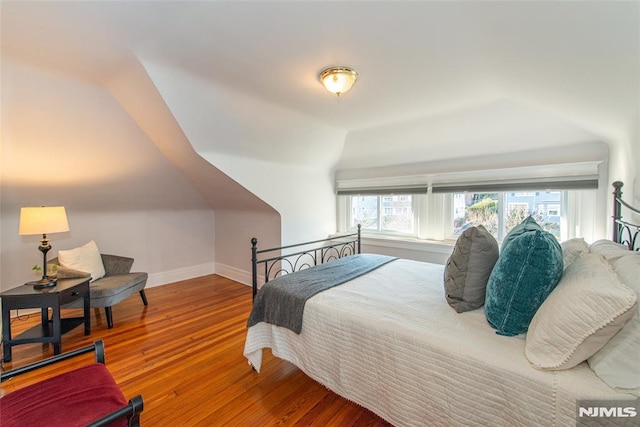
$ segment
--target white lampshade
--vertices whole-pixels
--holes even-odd
[[[321,82],[328,91],[338,96],[350,90],[356,81],[358,74],[355,70],[349,67],[341,66],[331,67],[325,69],[321,72],[319,77]]]
[[[22,207],[20,212],[19,235],[25,235],[46,234],[51,233],[64,232],[69,231],[69,227],[65,209],[63,206],[58,207]]]

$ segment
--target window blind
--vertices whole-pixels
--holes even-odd
[[[588,176],[562,177],[519,180],[502,180],[478,182],[434,183],[432,186],[432,193],[451,193],[474,192],[502,192],[532,190],[565,190],[594,189],[598,188],[598,175],[590,175]]]
[[[390,186],[368,187],[346,188],[337,188],[337,195],[403,195],[426,194],[428,190],[428,186],[425,183],[420,185],[404,186]]]
[[[487,192],[499,192],[540,190],[566,190],[597,189],[600,181],[599,161],[590,161],[565,164],[543,165],[525,167],[453,172],[427,173],[422,175],[396,176],[373,178],[342,177],[336,180],[336,191],[338,195],[373,195],[396,194],[426,194],[429,189],[434,193]]]

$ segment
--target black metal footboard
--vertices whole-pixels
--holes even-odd
[[[622,220],[622,208],[624,207],[635,213],[640,214],[640,209],[635,208],[622,200],[622,190],[623,182],[617,181],[612,184],[614,188],[614,192],[613,233],[613,239],[614,241],[628,246],[630,250],[640,251],[640,225],[631,223]]]
[[[358,223],[357,232],[303,243],[267,249],[258,250],[258,241],[255,237],[251,239],[252,249],[252,278],[253,298],[258,291],[259,273],[260,268],[263,284],[281,275],[290,273],[351,255],[361,253],[361,227]]]

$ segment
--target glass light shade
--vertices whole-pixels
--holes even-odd
[[[65,207],[22,207],[20,212],[19,235],[25,235],[46,234],[51,233],[64,232],[69,231],[69,227]]]
[[[357,72],[351,68],[341,66],[339,67],[330,67],[321,71],[319,78],[322,83],[328,91],[339,96],[352,88],[358,76]]]

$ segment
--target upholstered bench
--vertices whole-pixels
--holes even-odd
[[[18,427],[44,425],[51,426],[138,426],[140,413],[143,409],[143,401],[140,395],[136,396],[128,402],[105,366],[104,349],[102,341],[97,341],[92,345],[75,351],[64,353],[31,365],[2,373],[0,378],[3,382],[24,373],[90,352],[95,351],[96,362],[63,373],[4,395],[0,399],[0,424],[4,427]]]
[[[109,329],[113,327],[112,306],[120,302],[134,294],[139,293],[144,305],[148,305],[147,299],[144,290],[148,277],[147,272],[130,272],[134,259],[127,257],[105,254],[100,254],[104,266],[105,276],[90,283],[90,305],[94,308],[104,308]],[[64,278],[77,277],[81,275],[87,276],[89,273],[58,266],[57,272],[58,278]],[[78,301],[67,305],[62,308],[82,308],[82,301]],[[52,264],[58,264],[58,258],[54,258],[47,263]]]

